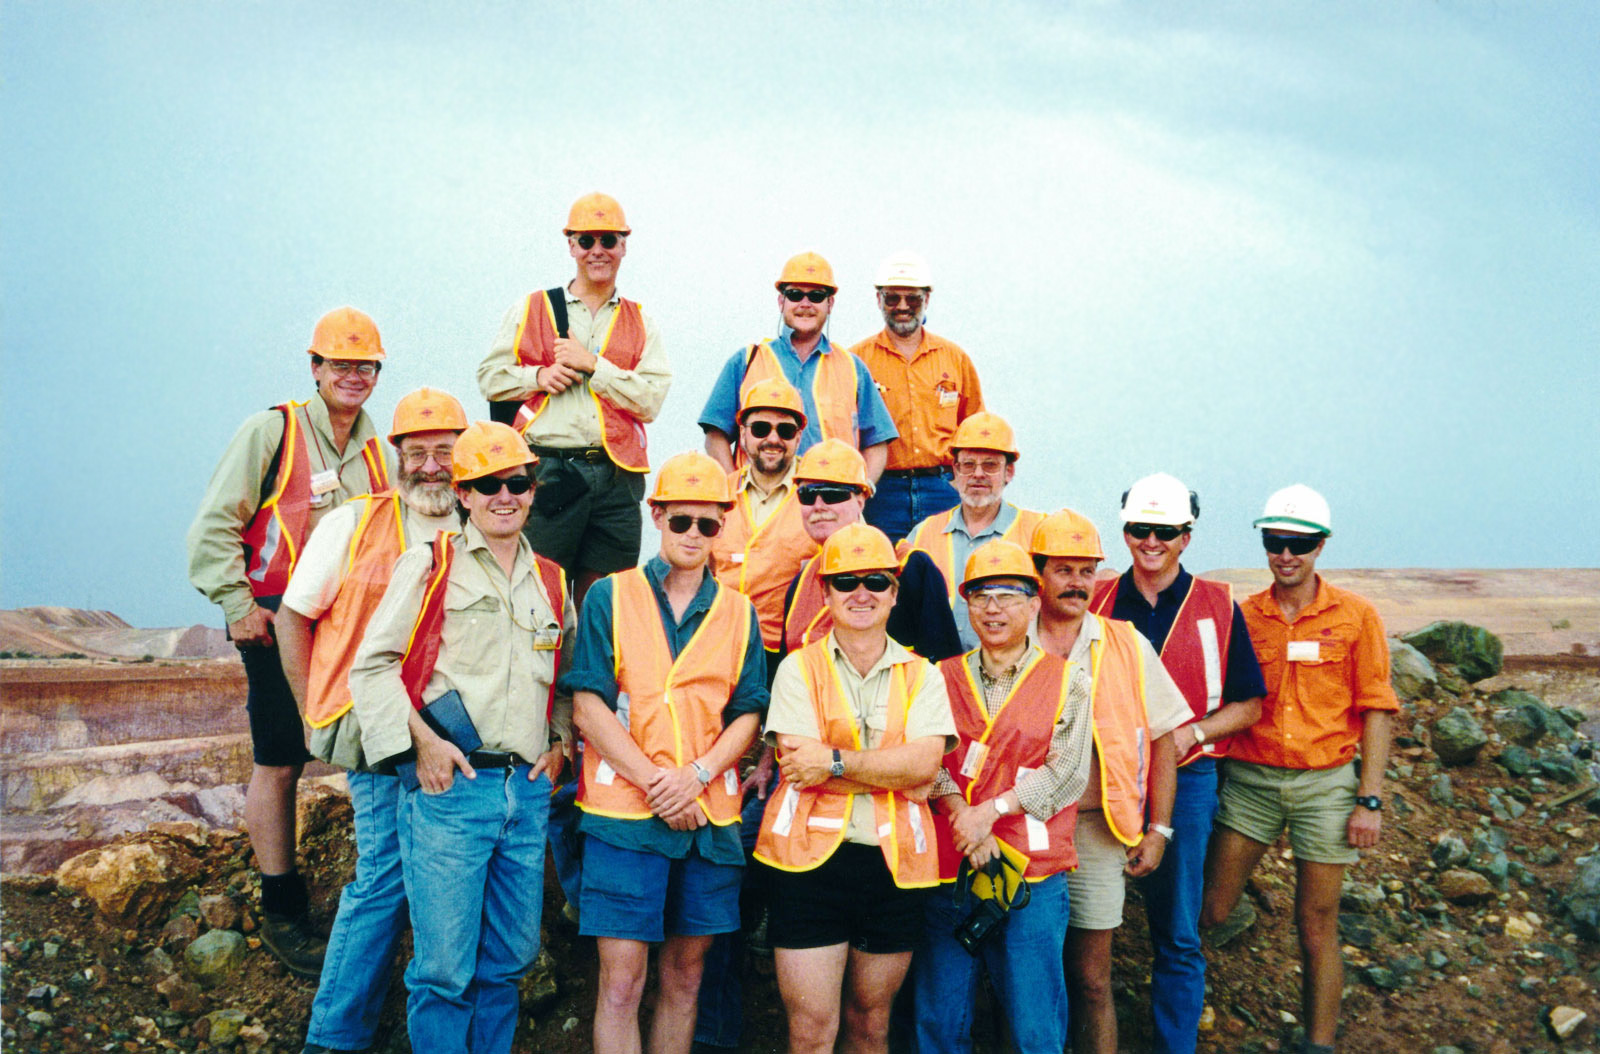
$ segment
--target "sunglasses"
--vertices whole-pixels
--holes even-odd
[[[507,478],[490,476],[464,481],[464,485],[484,496],[495,496],[504,487],[513,495],[522,495],[528,493],[535,483],[530,476],[521,475]]]
[[[790,287],[784,290],[782,295],[791,303],[798,303],[805,299],[814,304],[821,304],[834,294],[824,289],[802,290]]]
[[[899,307],[903,300],[907,307],[914,309],[922,306],[925,299],[924,294],[917,293],[905,294],[882,292],[880,296],[883,305],[890,308]]]
[[[837,485],[816,485],[804,484],[797,488],[797,497],[801,504],[811,506],[819,501],[828,505],[836,505],[846,501],[860,492],[853,487]]]
[[[1001,610],[1011,610],[1022,604],[1035,594],[1031,591],[1013,587],[996,586],[974,591],[968,594],[966,598],[969,607],[983,610],[992,606]]]
[[[765,438],[775,430],[779,438],[784,441],[792,440],[798,433],[800,429],[797,424],[790,422],[774,423],[767,421],[748,422],[746,426],[752,436],[758,439]]]
[[[1287,550],[1291,555],[1301,556],[1312,553],[1322,541],[1322,535],[1274,535],[1263,532],[1262,541],[1264,549],[1271,554],[1280,554]]]
[[[1136,523],[1129,523],[1124,525],[1123,530],[1125,534],[1137,540],[1144,540],[1153,534],[1160,541],[1169,542],[1190,531],[1186,526],[1159,525]]]
[[[718,535],[723,526],[722,522],[716,519],[707,517],[694,517],[684,514],[668,516],[666,523],[673,534],[684,534],[688,532],[691,526],[697,526],[700,534],[706,538],[712,538]]]
[[[859,587],[864,587],[871,593],[881,593],[887,591],[896,581],[894,576],[885,572],[873,572],[868,574],[840,574],[832,576],[828,581],[831,588],[842,593],[852,593]]]
[[[598,235],[585,233],[575,235],[574,239],[580,248],[586,251],[592,249],[597,242],[606,250],[614,250],[624,237],[615,233],[606,232]]]

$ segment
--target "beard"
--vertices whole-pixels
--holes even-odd
[[[746,451],[752,462],[763,474],[776,475],[786,472],[791,458],[783,446],[764,445],[757,448],[755,452]]]
[[[1002,493],[997,490],[991,490],[986,493],[969,494],[964,492],[960,495],[962,503],[974,509],[986,509],[999,504],[1002,499]]]
[[[885,319],[888,329],[897,336],[908,337],[914,334],[922,324],[920,319],[914,314],[908,318],[900,318],[892,314],[887,314]]]
[[[432,476],[419,472],[411,473],[402,472],[398,487],[401,498],[410,507],[425,516],[434,517],[444,516],[455,509],[456,499],[448,474]]]

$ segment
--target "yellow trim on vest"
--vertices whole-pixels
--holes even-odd
[[[448,570],[448,559],[439,561],[440,566],[433,569],[416,621],[409,636],[405,654],[409,654],[415,645],[416,635],[421,625],[423,614],[427,611],[430,601],[447,574]],[[446,548],[453,544],[453,540],[459,532],[444,531]]]

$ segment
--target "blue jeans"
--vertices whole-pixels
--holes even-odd
[[[911,970],[915,995],[916,1037],[918,1054],[968,1054],[973,1050],[971,1036],[980,966],[988,969],[1019,1054],[1060,1054],[1068,1040],[1068,1004],[1062,960],[1070,910],[1065,875],[1058,874],[1030,884],[1031,900],[1026,906],[1011,912],[1001,932],[984,943],[980,956],[969,955],[953,937],[954,928],[967,917],[976,902],[969,896],[953,904],[952,885],[939,886],[928,898],[925,943],[917,950]]]
[[[949,480],[949,470],[940,475],[912,477],[885,472],[879,480],[875,493],[865,504],[863,516],[867,523],[880,529],[894,542],[901,541],[920,520],[958,505],[960,497]]]
[[[577,780],[572,779],[558,787],[551,800],[548,828],[548,851],[560,886],[568,904],[576,911],[580,900],[582,855],[577,828],[581,813],[575,803]],[[581,765],[581,751],[577,756]]]
[[[472,780],[457,773],[450,789],[434,796],[415,789],[404,794],[399,813],[399,836],[414,937],[414,957],[406,971],[408,1031],[413,1049],[434,1054],[509,1052],[518,1015],[517,980],[533,965],[539,950],[544,858],[551,785],[546,775],[530,783],[526,764],[504,769],[482,768]]]
[[[704,957],[694,1042],[722,1048],[735,1048],[740,1045],[742,1034],[742,973],[745,949],[744,931],[715,935]],[[748,864],[745,869],[741,894],[741,927],[752,925],[765,903],[766,868]],[[751,793],[741,811],[741,838],[748,859],[754,847],[767,801]],[[779,781],[775,771],[768,795],[776,794]]]
[[[407,905],[397,827],[397,809],[402,796],[398,777],[353,771],[346,774],[354,815],[354,830],[358,854],[353,879],[344,888],[330,936],[305,1042],[345,1050],[365,1049],[373,1043],[387,991],[396,946],[407,921]]]
[[[1178,769],[1172,824],[1175,833],[1156,872],[1140,880],[1153,948],[1151,999],[1156,1050],[1165,1054],[1194,1054],[1199,1020],[1204,1005],[1206,961],[1200,941],[1199,922],[1203,894],[1204,864],[1213,821],[1219,807],[1216,761],[1204,758]]]

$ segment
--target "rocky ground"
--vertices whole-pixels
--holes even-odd
[[[1348,972],[1340,1050],[1356,1054],[1450,1051],[1479,1054],[1600,1050],[1593,1025],[1600,1014],[1600,800],[1584,720],[1600,713],[1600,665],[1588,660],[1520,663],[1505,671],[1482,638],[1463,632],[1438,640],[1418,639],[1440,664],[1398,648],[1395,681],[1407,703],[1396,730],[1383,844],[1352,869],[1340,917]],[[52,876],[7,875],[0,891],[0,1008],[6,1048],[26,1051],[175,1050],[298,1051],[315,986],[287,975],[258,941],[248,845],[240,833],[180,823],[159,825],[68,861]],[[1210,993],[1201,1048],[1209,1054],[1294,1050],[1299,984],[1292,913],[1293,863],[1281,846],[1264,861],[1232,933],[1212,935]],[[526,980],[518,1051],[586,1051],[595,986],[595,949],[554,922],[561,894],[548,882],[546,944],[551,959]],[[325,787],[315,787],[302,800],[302,866],[313,882],[315,911],[328,922],[353,864],[348,801]],[[1148,949],[1135,896],[1117,946],[1115,979],[1124,1051],[1146,1050]],[[756,960],[746,988],[748,1050],[782,1050],[783,1023],[769,961]],[[405,1051],[398,970],[386,1019],[386,1050]],[[1006,1049],[991,1014],[980,1013],[978,1050]],[[1584,1015],[1563,1039],[1556,1030]]]

